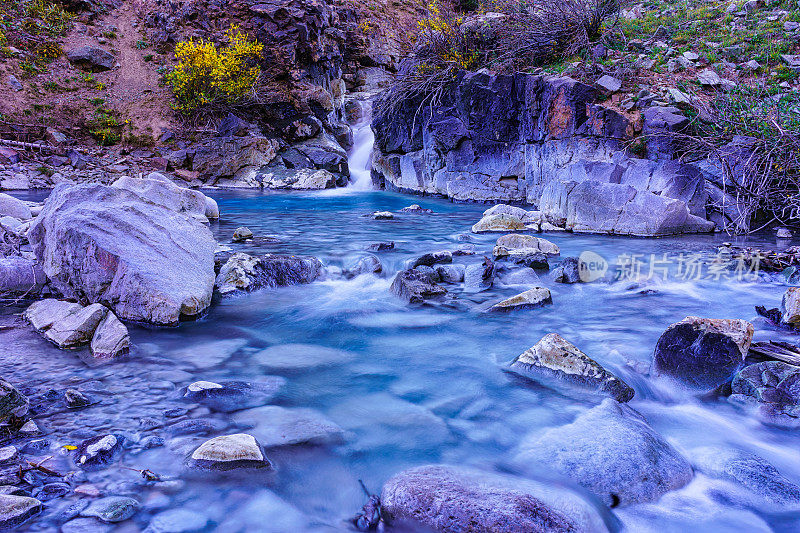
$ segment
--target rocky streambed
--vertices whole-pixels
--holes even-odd
[[[800,519],[800,474],[792,365],[755,359],[750,344],[763,341],[796,342],[796,333],[758,316],[753,306],[779,307],[788,284],[781,274],[742,272],[734,262],[721,265],[722,236],[700,235],[651,240],[568,233],[546,225],[537,213],[450,203],[383,192],[278,193],[205,191],[210,197],[131,179],[115,185],[117,191],[82,186],[87,199],[110,194],[124,216],[103,220],[69,198],[79,192],[57,189],[58,213],[46,204],[28,235],[49,279],[44,296],[69,297],[83,304],[37,332],[23,314],[33,301],[20,293],[6,300],[0,312],[0,367],[4,381],[0,407],[9,426],[0,445],[0,522],[4,527],[36,531],[331,531],[386,526],[398,530],[564,531],[796,530]],[[128,349],[94,349],[97,332],[113,315],[127,328]],[[606,261],[606,271],[587,279],[576,259],[590,253]],[[154,244],[133,259],[162,258],[153,270],[126,257],[135,242]],[[777,248],[773,236],[761,236],[732,243],[744,247]],[[122,347],[120,338],[105,334],[96,346]],[[128,241],[102,240],[125,227]],[[783,305],[788,323],[794,321],[792,297]],[[688,257],[701,266],[687,272]],[[58,253],[71,243],[72,254]]]

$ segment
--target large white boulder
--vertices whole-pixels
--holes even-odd
[[[182,316],[197,316],[210,304],[214,281],[214,254],[216,243],[209,229],[200,219],[205,220],[206,198],[193,195],[192,191],[158,181],[125,179],[108,186],[97,184],[58,184],[27,235],[44,271],[55,287],[66,296],[86,303],[101,303],[112,309],[119,318],[162,325],[176,325]]]

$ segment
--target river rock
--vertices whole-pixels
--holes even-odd
[[[28,399],[6,380],[0,378],[0,423],[4,423],[13,418],[23,418],[28,414],[29,404]]]
[[[465,531],[509,533],[514,532],[602,532],[607,530],[602,519],[594,508],[571,492],[529,479],[449,465],[427,465],[403,471],[390,478],[384,485],[381,495],[383,510],[390,523],[404,530],[403,526],[416,530],[419,526],[434,531],[453,533]]]
[[[324,270],[322,263],[317,257],[273,254],[257,257],[239,252],[230,257],[226,263],[222,266],[216,278],[216,285],[219,292],[224,295],[240,291],[249,292],[265,288],[309,283],[321,276]]]
[[[734,402],[757,405],[760,416],[765,423],[791,428],[800,426],[800,368],[780,361],[765,361],[744,367],[735,375],[731,385],[731,395],[729,399]]]
[[[741,319],[713,319],[694,317],[688,317],[683,320],[670,326],[661,336],[656,344],[653,362],[655,370],[660,374],[668,375],[687,386],[694,388],[709,390],[727,382],[742,364],[747,354],[754,332],[752,324]]]
[[[32,218],[32,214],[28,205],[24,202],[16,198],[5,193],[0,193],[0,217],[7,216],[21,221],[25,221]]]
[[[79,308],[55,321],[44,332],[44,336],[61,349],[68,349],[82,346],[90,342],[98,326],[108,313],[108,309],[103,305],[96,303],[83,308]]]
[[[351,352],[312,344],[292,343],[272,346],[254,354],[253,359],[261,366],[267,369],[287,371],[296,371],[341,364],[351,361],[354,356]]]
[[[0,256],[0,295],[19,295],[34,296],[38,294],[44,286],[46,282],[46,277],[41,267],[37,261],[25,257],[13,255]],[[2,242],[2,230],[0,230],[0,242]]]
[[[502,214],[514,216],[521,220],[525,220],[528,216],[529,212],[523,208],[506,204],[497,204],[483,212],[483,217]]]
[[[207,516],[197,510],[179,509],[170,509],[156,514],[150,521],[143,533],[194,533],[206,530],[211,521]]]
[[[394,218],[394,214],[388,211],[376,211],[371,215],[374,220],[390,220]]]
[[[310,517],[269,490],[259,489],[242,505],[228,511],[224,520],[218,528],[219,531],[238,532],[252,532],[265,530],[276,533],[292,532],[315,533],[325,533],[338,528],[324,525],[317,519]],[[340,530],[345,526],[338,524]]]
[[[560,254],[560,250],[558,246],[548,240],[531,235],[515,234],[507,234],[499,238],[496,242],[496,246],[502,247],[510,251],[508,252],[519,250],[530,250],[541,253],[547,256],[555,256]]]
[[[413,269],[398,272],[390,287],[390,291],[397,296],[411,303],[421,303],[429,299],[437,298],[443,296],[447,293],[446,289],[431,281],[430,276],[419,270]]]
[[[113,182],[112,187],[125,190],[134,193],[148,203],[160,206],[176,212],[183,213],[194,218],[203,223],[207,223],[210,218],[219,218],[219,212],[215,202],[197,190],[179,186],[174,183],[164,176],[156,173],[152,173],[143,179],[124,176]]]
[[[800,287],[789,287],[786,291],[782,299],[781,308],[781,321],[791,325],[800,324]]]
[[[240,433],[215,437],[205,442],[192,453],[189,464],[197,468],[223,471],[240,468],[262,468],[271,466],[270,462],[264,457],[261,447],[252,435]]]
[[[353,265],[343,271],[345,277],[349,279],[364,274],[380,274],[383,269],[382,263],[378,257],[369,253],[367,256],[362,257]]]
[[[526,248],[510,250],[502,246],[495,246],[493,250],[493,256],[496,261],[511,261],[518,265],[522,265],[537,270],[549,270],[549,264],[547,255],[533,248]]]
[[[199,403],[214,411],[225,412],[230,412],[264,405],[274,398],[286,383],[286,379],[279,376],[264,376],[258,381],[253,382],[237,381],[224,381],[220,383],[205,381],[194,382],[185,389],[183,397],[189,401]]]
[[[764,503],[785,506],[789,505],[796,506],[800,503],[800,487],[785,477],[771,464],[764,459],[752,453],[726,447],[716,446],[708,446],[692,450],[692,458],[695,469],[709,476],[734,482],[762,498]]]
[[[89,505],[80,515],[84,517],[94,517],[106,522],[115,523],[124,521],[133,516],[141,507],[140,503],[135,499],[129,497],[117,496],[110,496],[92,501]]]
[[[321,190],[335,188],[337,184],[337,177],[327,170],[322,169],[318,170],[307,168],[281,171],[275,170],[262,175],[262,183],[265,188],[278,189],[309,190]]]
[[[392,241],[388,241],[386,242],[379,242],[370,244],[366,247],[366,251],[371,252],[376,252],[389,251],[395,249],[395,243]]]
[[[13,445],[8,445],[0,448],[0,465],[10,463],[14,461],[18,458],[18,452],[17,448]]]
[[[108,434],[92,437],[80,443],[74,453],[74,460],[76,464],[85,469],[96,469],[112,463],[121,454],[124,438],[119,435]]]
[[[453,259],[453,254],[449,251],[440,251],[438,252],[426,253],[412,262],[411,269],[421,265],[432,267],[436,264],[452,263]]]
[[[96,329],[92,338],[90,346],[92,354],[95,359],[112,359],[128,353],[130,342],[129,332],[127,328],[110,310],[100,322]]]
[[[243,226],[236,228],[233,234],[232,239],[233,242],[242,242],[253,239],[254,236],[251,230],[246,227]]]
[[[552,274],[554,281],[561,283],[571,284],[578,283],[582,281],[580,274],[580,260],[576,257],[565,257],[553,271]]]
[[[40,513],[42,509],[42,505],[40,501],[34,498],[24,496],[8,495],[0,495],[0,529],[11,529],[23,523],[34,516]]]
[[[36,302],[29,306],[23,314],[23,317],[28,320],[37,331],[43,332],[50,328],[53,324],[72,314],[81,310],[80,304],[53,299],[46,299]]]
[[[493,305],[489,310],[493,312],[504,311],[512,311],[536,308],[541,307],[547,304],[552,304],[552,299],[550,291],[546,288],[540,287],[535,287],[505,300]]]
[[[494,262],[486,257],[483,262],[466,266],[464,276],[464,292],[471,293],[475,293],[487,290],[492,287],[496,271]]]
[[[525,230],[526,226],[522,220],[515,216],[507,214],[493,214],[484,217],[472,227],[472,233],[497,232],[509,232]]]
[[[65,402],[68,408],[75,409],[85,407],[92,403],[84,394],[79,391],[75,389],[67,389],[64,394]]]
[[[182,316],[197,316],[210,304],[214,279],[214,254],[216,244],[207,226],[191,213],[167,208],[158,198],[151,200],[141,192],[126,188],[91,184],[74,185],[64,182],[56,186],[27,234],[45,273],[59,291],[66,296],[77,300],[104,304],[111,308],[119,318],[162,325],[176,325]],[[159,195],[168,193],[168,189],[158,189]]]
[[[287,408],[276,406],[264,406],[237,413],[234,417],[235,422],[245,427],[251,427],[250,431],[256,436],[260,444],[266,448],[276,447],[299,444],[323,444],[341,442],[343,435],[343,430],[337,425],[316,411],[304,408]]]
[[[545,378],[561,380],[584,389],[596,391],[609,396],[620,402],[630,401],[634,395],[634,390],[622,380],[604,368],[558,334],[550,333],[544,337],[535,345],[518,356],[509,366],[513,371],[534,379]]]
[[[678,489],[689,483],[693,475],[690,463],[662,437],[650,427],[644,417],[630,407],[607,398],[602,404],[580,415],[573,423],[528,436],[523,441],[513,462],[522,468],[547,467],[568,476],[597,495],[608,505],[614,506],[654,501],[669,491]]]
[[[465,266],[461,264],[445,264],[443,265],[437,265],[436,270],[437,273],[441,282],[446,283],[458,283],[464,281],[465,271]]]

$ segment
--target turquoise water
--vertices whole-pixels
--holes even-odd
[[[366,503],[358,479],[376,493],[387,478],[401,469],[431,462],[466,464],[492,469],[503,468],[511,452],[527,432],[568,422],[597,403],[595,399],[566,396],[548,388],[527,386],[503,372],[502,366],[547,334],[555,331],[634,386],[637,395],[631,403],[675,446],[688,455],[693,447],[719,443],[762,454],[790,479],[800,484],[800,456],[797,433],[764,427],[747,412],[723,402],[704,402],[646,375],[655,342],[668,325],[690,315],[751,320],[756,328],[756,340],[794,339],[756,317],[753,305],[778,306],[786,285],[778,275],[749,282],[732,279],[621,281],[563,285],[542,274],[539,283],[552,291],[553,306],[510,314],[487,314],[482,311],[492,303],[525,290],[525,286],[499,286],[477,294],[462,294],[458,286],[450,286],[461,304],[450,308],[407,306],[388,292],[392,277],[408,260],[427,252],[474,244],[477,255],[455,258],[468,265],[490,255],[496,236],[468,233],[486,206],[378,192],[343,192],[277,194],[211,191],[223,218],[211,227],[220,242],[236,250],[317,255],[332,271],[353,264],[372,242],[395,241],[395,250],[377,253],[385,267],[383,276],[364,275],[348,281],[333,276],[309,285],[262,291],[217,302],[202,319],[171,329],[132,328],[133,351],[126,361],[95,368],[84,365],[74,353],[60,352],[32,334],[19,334],[16,353],[39,352],[37,361],[15,359],[11,350],[3,349],[4,376],[34,384],[69,384],[101,400],[98,404],[80,412],[60,412],[43,406],[42,425],[50,429],[53,450],[86,434],[112,431],[127,434],[133,443],[148,435],[164,435],[166,446],[125,454],[123,464],[176,480],[169,485],[147,486],[134,472],[116,468],[88,475],[88,480],[110,494],[135,494],[146,506],[131,521],[143,527],[154,512],[169,508],[196,509],[222,530],[307,530],[303,521],[271,526],[264,516],[295,517],[284,507],[289,504],[328,529],[346,529],[345,520]],[[285,375],[288,383],[273,404],[316,409],[346,430],[343,444],[268,450],[275,472],[221,476],[194,474],[183,465],[187,454],[209,436],[243,431],[233,417],[197,407],[172,419],[164,413],[185,406],[177,390],[196,380],[253,379],[270,374]],[[727,490],[723,483],[697,475],[690,485],[653,503],[613,510],[622,523],[633,531],[732,530],[790,530],[796,515],[723,503],[711,494]],[[619,255],[713,254],[725,236],[642,239],[556,233],[541,235],[559,246],[564,257],[591,250],[613,263]],[[348,352],[339,363],[276,371],[258,353],[265,348],[292,343],[311,344]],[[168,426],[176,419],[214,419],[214,430],[204,437],[171,436]],[[432,215],[403,214],[390,221],[374,221],[366,215],[378,210],[396,211],[414,202],[434,211]],[[233,230],[243,224],[258,237],[275,236],[280,242],[229,243]],[[56,517],[50,514],[29,524],[31,530],[52,528]],[[776,248],[772,237],[747,241]]]

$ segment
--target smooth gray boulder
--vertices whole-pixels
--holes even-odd
[[[707,446],[692,450],[691,457],[695,469],[709,476],[726,480],[733,482],[760,498],[766,505],[787,506],[800,506],[800,487],[788,479],[771,464],[761,457],[749,452],[721,446]]]
[[[158,513],[151,519],[144,533],[194,533],[204,531],[209,527],[211,520],[203,514],[195,510],[182,509],[169,509]]]
[[[240,468],[260,468],[271,467],[270,463],[265,457],[260,445],[252,435],[241,433],[215,437],[205,442],[194,451],[190,458],[190,465],[196,468],[223,471]]]
[[[79,514],[84,517],[94,517],[106,522],[115,523],[124,521],[133,516],[141,507],[140,503],[134,498],[119,496],[109,496],[92,501],[87,508]]]
[[[44,336],[61,349],[68,349],[82,346],[90,342],[98,326],[108,313],[108,309],[100,304],[92,304],[75,311],[54,322],[51,326],[44,331]]]
[[[179,211],[166,207],[161,197],[168,189],[149,189],[159,191],[159,197],[151,200],[140,190],[94,184],[75,185],[64,183],[56,186],[29,231],[28,237],[45,273],[59,291],[66,296],[83,302],[103,304],[112,309],[118,318],[161,325],[176,325],[183,316],[197,316],[210,305],[214,283],[214,254],[216,243],[208,228],[189,211]],[[181,190],[173,194],[184,195]]]
[[[270,405],[247,410],[237,413],[233,418],[236,423],[246,427],[257,438],[259,443],[266,448],[300,444],[324,444],[341,442],[344,431],[337,425],[318,412],[308,408],[288,408]]]
[[[599,512],[572,492],[533,480],[462,467],[445,465],[429,465],[410,469],[396,474],[385,483],[381,495],[383,510],[390,523],[397,527],[424,528],[440,532],[454,533],[466,531],[492,533],[604,532],[608,530]]]
[[[53,324],[78,311],[83,307],[78,304],[50,298],[33,303],[29,306],[23,314],[23,317],[28,320],[37,331],[43,332],[50,328]]]
[[[16,198],[5,193],[0,193],[0,217],[8,216],[21,221],[25,221],[32,218],[32,214],[28,205],[24,202]]]
[[[620,402],[630,401],[634,395],[634,391],[629,385],[582,352],[575,346],[556,333],[550,333],[542,338],[538,343],[515,358],[509,366],[511,370],[533,379],[554,379],[582,389],[599,392],[609,396]]]
[[[7,256],[0,256],[0,295],[21,295],[34,296],[39,293],[44,286],[47,280],[44,272],[37,261],[20,256],[12,255]]]
[[[124,355],[128,352],[130,345],[130,336],[127,328],[110,310],[100,322],[95,330],[91,340],[90,346],[93,357],[97,359],[110,359]]]
[[[660,435],[651,428],[643,416],[628,406],[607,398],[602,404],[582,414],[573,423],[528,435],[520,445],[512,462],[521,468],[534,470],[549,468],[571,478],[601,498],[607,505],[614,506],[655,501],[667,492],[683,487],[692,479],[693,473],[690,463]]]
[[[34,498],[24,496],[10,495],[0,495],[0,529],[9,530],[25,522],[42,511],[42,505],[40,501]]]

